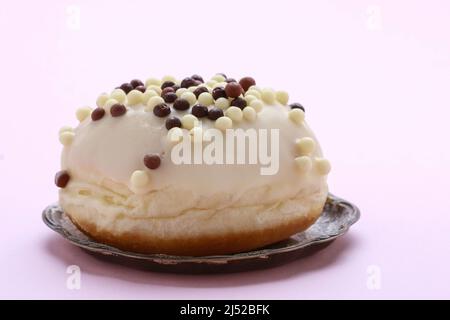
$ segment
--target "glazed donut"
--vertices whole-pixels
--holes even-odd
[[[150,78],[145,82],[133,80],[99,96],[95,108],[80,108],[76,113],[79,124],[74,128],[66,126],[60,130],[59,137],[63,146],[61,168],[54,180],[59,189],[59,204],[74,223],[84,232],[97,241],[128,251],[190,256],[229,254],[257,249],[284,239],[309,227],[321,214],[328,192],[326,179],[331,166],[323,156],[319,143],[305,120],[305,109],[298,103],[290,103],[287,92],[259,88],[252,77],[245,77],[238,82],[220,73],[205,82],[197,75],[178,80],[168,76],[162,79]]]

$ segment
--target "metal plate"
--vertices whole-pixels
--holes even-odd
[[[303,232],[298,233],[285,240],[257,250],[236,254],[198,257],[178,256],[159,254],[143,254],[125,251],[96,241],[92,239],[79,230],[57,204],[50,205],[43,211],[42,218],[46,225],[74,244],[105,259],[132,266],[157,271],[183,273],[207,273],[234,272],[271,267],[279,265],[309,254],[311,250],[321,248],[346,232],[352,224],[358,221],[361,213],[356,206],[329,193],[327,201],[321,216],[312,226]]]

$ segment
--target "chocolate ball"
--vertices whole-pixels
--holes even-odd
[[[228,78],[224,81],[228,83],[233,82],[238,82],[233,78]]]
[[[97,121],[103,118],[105,114],[105,109],[101,108],[96,108],[92,111],[91,116],[91,118],[93,121]]]
[[[293,103],[289,105],[291,108],[292,109],[300,109],[304,112],[305,112],[305,108],[299,103]]]
[[[121,104],[118,103],[111,106],[110,111],[112,117],[118,117],[124,115],[126,112],[127,111],[125,106],[122,104]]]
[[[168,117],[165,123],[165,126],[167,130],[169,130],[174,127],[181,127],[182,125],[181,120],[178,118],[174,116],[169,116],[171,117]]]
[[[190,77],[187,77],[183,79],[180,84],[181,88],[188,88],[192,86],[193,86],[197,85],[195,84],[195,80]]]
[[[224,116],[223,110],[215,107],[212,107],[208,112],[208,118],[211,120],[216,120],[221,117]]]
[[[247,104],[246,100],[240,97],[236,97],[238,98],[233,99],[230,105],[233,106],[235,106],[241,109],[244,109],[247,105]]]
[[[239,83],[244,91],[247,91],[251,86],[256,85],[256,84],[255,80],[251,77],[245,77],[241,79],[240,79]]]
[[[171,92],[175,92],[174,88],[172,87],[167,87],[163,89],[162,88],[161,95],[162,96],[167,93]]]
[[[137,79],[134,79],[130,81],[131,86],[134,88],[138,87],[139,86],[144,86],[144,84],[141,80]]]
[[[123,83],[119,88],[122,89],[127,95],[132,89],[133,91],[133,86],[129,83]]]
[[[197,104],[192,107],[191,113],[198,118],[200,118],[208,116],[208,109],[206,106],[199,104]]]
[[[197,98],[198,98],[200,94],[205,92],[209,92],[207,88],[202,86],[203,87],[199,87],[195,89],[193,93],[194,93]]]
[[[177,95],[173,92],[167,92],[169,93],[165,93],[162,97],[166,103],[172,103],[177,99]]]
[[[143,93],[146,91],[146,87],[144,85],[140,85],[140,86],[135,87],[135,90],[137,90]]]
[[[163,117],[167,116],[171,113],[171,109],[170,108],[167,104],[163,103],[160,103],[153,108],[153,112],[155,116],[159,117]]]
[[[156,154],[149,154],[144,157],[144,165],[148,168],[153,170],[158,168],[160,166],[161,162],[160,156]]]
[[[197,81],[201,81],[199,82],[204,83],[204,81],[202,77],[199,75],[195,74],[191,76],[191,78]]]
[[[162,89],[164,89],[168,87],[172,87],[176,84],[174,82],[170,81],[166,81],[162,83],[161,88]]]
[[[217,87],[212,90],[212,95],[215,100],[216,100],[222,97],[225,98],[227,98],[227,95],[223,87]]]
[[[179,99],[176,99],[173,105],[173,107],[177,110],[185,110],[189,109],[190,105],[189,101],[185,99],[181,98],[177,98]]]
[[[57,172],[54,179],[55,183],[56,186],[60,188],[65,188],[68,183],[70,180],[70,176],[67,171],[63,170],[58,172]]]
[[[233,98],[235,98],[241,95],[243,91],[241,85],[237,83],[233,82],[226,84],[225,91],[227,96]]]

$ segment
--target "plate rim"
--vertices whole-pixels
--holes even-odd
[[[135,252],[125,251],[110,245],[95,241],[87,235],[74,224],[73,226],[89,238],[89,243],[67,232],[66,229],[59,224],[55,224],[50,218],[50,212],[60,205],[56,202],[49,205],[43,210],[42,215],[43,222],[51,229],[73,244],[88,251],[99,253],[106,256],[116,256],[130,259],[151,261],[162,264],[197,263],[225,264],[231,261],[254,259],[267,259],[271,256],[299,250],[315,245],[321,244],[332,241],[346,233],[360,218],[361,214],[360,210],[357,206],[350,202],[331,193],[329,193],[326,201],[339,205],[343,205],[349,207],[353,212],[353,217],[338,233],[322,238],[317,238],[301,244],[297,243],[281,248],[272,249],[270,248],[265,248],[257,250],[225,255],[193,256],[182,256],[163,254],[147,254]],[[61,210],[63,215],[65,213]]]

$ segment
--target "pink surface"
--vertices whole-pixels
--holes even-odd
[[[73,1],[9,1],[1,6],[0,17],[2,103],[0,133],[0,193],[1,231],[0,298],[207,298],[450,298],[450,212],[448,203],[450,151],[448,147],[450,108],[450,6],[448,1],[221,1],[171,1]],[[56,200],[57,190],[53,184],[53,175],[59,168],[60,145],[57,138],[59,126],[76,124],[74,110],[81,105],[94,104],[97,94],[133,78],[172,74],[179,77],[196,73],[211,77],[215,72],[224,72],[232,76],[253,75],[258,83],[285,89],[307,108],[307,117],[333,166],[329,181],[331,191],[358,204],[363,218],[347,235],[316,255],[275,269],[230,275],[198,276],[167,275],[134,270],[100,261],[67,243],[43,225],[40,214],[46,205]],[[81,268],[81,289],[66,289],[66,267],[74,264]],[[80,11],[79,26],[75,13]]]

